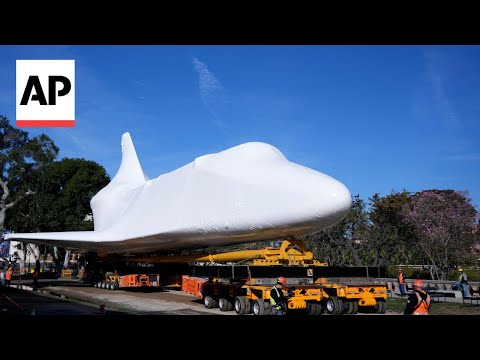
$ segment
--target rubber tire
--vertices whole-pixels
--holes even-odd
[[[374,307],[375,309],[375,313],[380,314],[385,314],[387,308],[385,300],[381,299],[379,299],[375,305]]]
[[[218,307],[218,301],[213,298],[210,296],[205,296],[204,299],[204,303],[206,308],[211,309],[217,307]]]
[[[347,305],[348,309],[346,312],[348,314],[357,314],[359,306],[357,301],[347,301]]]
[[[237,315],[242,315],[246,313],[246,301],[249,301],[243,296],[236,296],[235,299],[234,308]]]
[[[346,301],[339,299],[338,299],[340,307],[339,305],[339,311],[338,315],[340,315],[344,313],[345,311],[345,306],[344,302]]]
[[[253,314],[258,316],[265,315],[265,303],[263,299],[258,299],[253,302]]]
[[[234,308],[234,303],[227,298],[223,297],[219,299],[218,304],[221,311],[232,311]]]
[[[252,314],[253,312],[253,308],[251,300],[249,298],[245,297],[245,314]]]
[[[326,299],[326,305],[325,307],[328,313],[332,315],[340,315],[343,311],[343,302],[335,296],[332,296]]]
[[[312,316],[319,315],[321,314],[322,310],[321,304],[313,303],[307,303],[306,312],[308,316]]]
[[[220,311],[227,311],[228,307],[228,303],[226,299],[222,297],[220,299],[219,297],[218,304]]]
[[[312,305],[315,310],[311,312],[311,315],[317,316],[322,314],[323,312],[322,304],[320,303],[313,303]]]

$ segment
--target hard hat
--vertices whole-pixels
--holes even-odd
[[[463,272],[463,269],[461,268],[457,269],[461,272]]]
[[[419,279],[415,280],[414,279],[413,286],[418,287],[423,287],[423,283],[422,280],[417,280]]]
[[[286,286],[286,279],[283,277],[281,276],[277,278],[277,283],[280,283],[284,286]]]

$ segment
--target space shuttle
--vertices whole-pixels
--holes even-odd
[[[189,249],[196,249],[292,238],[299,238],[337,224],[348,214],[352,204],[351,194],[344,184],[322,172],[291,162],[275,146],[260,142],[249,142],[215,153],[204,155],[177,169],[153,179],[148,179],[139,162],[130,134],[126,131],[121,139],[122,155],[120,168],[110,183],[98,192],[90,201],[93,213],[94,231],[26,233],[5,234],[5,239],[120,255],[163,254]]]

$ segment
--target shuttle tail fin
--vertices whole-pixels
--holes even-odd
[[[122,148],[122,158],[120,167],[112,181],[112,182],[119,183],[128,184],[133,187],[142,186],[148,179],[145,175],[138,159],[137,154],[130,135],[127,131],[122,136],[121,144]]]
[[[94,229],[97,231],[105,230],[117,220],[127,209],[136,193],[133,189],[143,186],[148,179],[145,175],[138,159],[130,134],[127,132],[122,135],[121,147],[122,145],[122,158],[120,167],[116,174],[110,183],[102,189],[92,198],[90,202],[93,214],[94,222]]]

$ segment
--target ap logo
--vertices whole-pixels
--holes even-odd
[[[75,60],[16,60],[16,127],[75,127]]]

